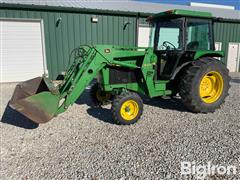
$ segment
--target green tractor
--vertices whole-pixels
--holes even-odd
[[[97,78],[97,82],[92,87],[91,92],[91,96],[96,105],[100,105],[110,101],[112,102],[112,117],[117,123],[125,125],[133,124],[139,120],[143,111],[143,103],[139,94],[147,96],[151,98],[165,96],[172,96],[179,93],[183,103],[190,111],[197,113],[204,113],[213,112],[221,105],[228,94],[230,78],[226,66],[218,59],[224,56],[224,52],[220,51],[215,51],[214,44],[213,24],[215,19],[212,17],[211,13],[181,10],[170,10],[147,18],[152,27],[150,38],[150,48],[128,47],[123,47],[110,45],[80,46],[73,51],[73,62],[66,72],[61,83],[56,85],[45,76],[32,79],[24,82],[17,85],[14,93],[9,105],[13,108],[27,117],[37,123],[44,123],[61,113],[65,111],[76,101],[93,79]]]

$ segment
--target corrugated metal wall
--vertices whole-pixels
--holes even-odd
[[[222,23],[215,23],[214,31],[215,33],[215,42],[222,42],[222,49],[225,53],[225,57],[221,59],[226,63],[227,63],[228,52],[228,48],[229,42],[233,42],[240,43],[240,24],[236,23],[220,22]],[[240,70],[240,65],[239,67],[239,72]]]
[[[69,55],[72,50],[76,47],[82,44],[103,44],[126,45],[135,45],[136,39],[136,17],[132,16],[105,15],[95,14],[72,13],[64,12],[35,11],[19,10],[12,10],[0,9],[0,18],[20,18],[39,19],[43,19],[44,23],[45,43],[46,49],[47,67],[49,72],[50,78],[55,79],[59,73],[65,70],[69,60]],[[92,23],[91,20],[92,15],[96,15],[98,18],[98,23]],[[126,22],[131,22],[124,31],[123,27]],[[59,18],[62,19],[58,27],[56,27],[56,23]]]
[[[13,18],[43,19],[44,23],[45,40],[47,64],[50,78],[55,79],[59,73],[66,69],[69,59],[69,55],[72,50],[79,45],[84,44],[104,44],[127,45],[136,45],[136,17],[132,16],[109,15],[63,12],[37,11],[18,10],[0,9],[0,17]],[[215,30],[215,42],[222,42],[222,50],[225,51],[226,55],[222,60],[226,63],[227,60],[228,42],[236,42],[240,43],[240,24],[232,23],[216,23],[214,28]],[[96,15],[98,18],[98,23],[92,23],[91,20],[92,15]],[[147,24],[146,18],[142,17],[139,20],[139,24]],[[62,19],[58,27],[56,27],[56,23],[59,18]],[[125,30],[123,28],[125,23],[130,22],[130,23]]]

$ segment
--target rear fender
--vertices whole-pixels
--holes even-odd
[[[201,59],[199,58],[206,57],[224,57],[224,52],[222,51],[196,51],[195,55],[194,56],[194,60]]]
[[[193,60],[197,60],[204,57],[224,57],[224,52],[222,51],[196,51],[195,56],[194,54]],[[175,79],[176,75],[183,69],[187,66],[191,64],[191,63],[195,61],[188,61],[190,62],[183,63],[181,66],[177,67],[171,78],[171,80]]]
[[[177,67],[170,80],[174,80],[175,78],[179,73],[179,72],[188,66],[193,62],[195,61],[188,61],[190,62],[183,63],[181,66]]]

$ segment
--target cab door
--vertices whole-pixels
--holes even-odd
[[[157,79],[170,79],[170,78],[174,71],[180,58],[183,54],[184,53],[183,46],[183,42],[184,38],[183,37],[183,26],[184,18],[176,18],[178,19],[173,19],[163,20],[159,21],[156,26],[156,31],[154,41],[154,51],[158,58],[157,67]]]

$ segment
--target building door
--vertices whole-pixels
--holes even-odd
[[[240,44],[238,43],[229,43],[228,54],[227,62],[227,66],[230,72],[237,72],[238,70],[238,64],[240,52]]]
[[[1,75],[0,82],[13,82],[24,81],[36,77],[41,76],[44,72],[44,57],[41,22],[39,21],[27,21],[5,20],[0,20],[0,62]]]
[[[150,32],[151,27],[150,29],[150,27],[145,25],[144,27],[144,25],[140,25],[138,29],[138,47],[147,47],[149,46]]]

